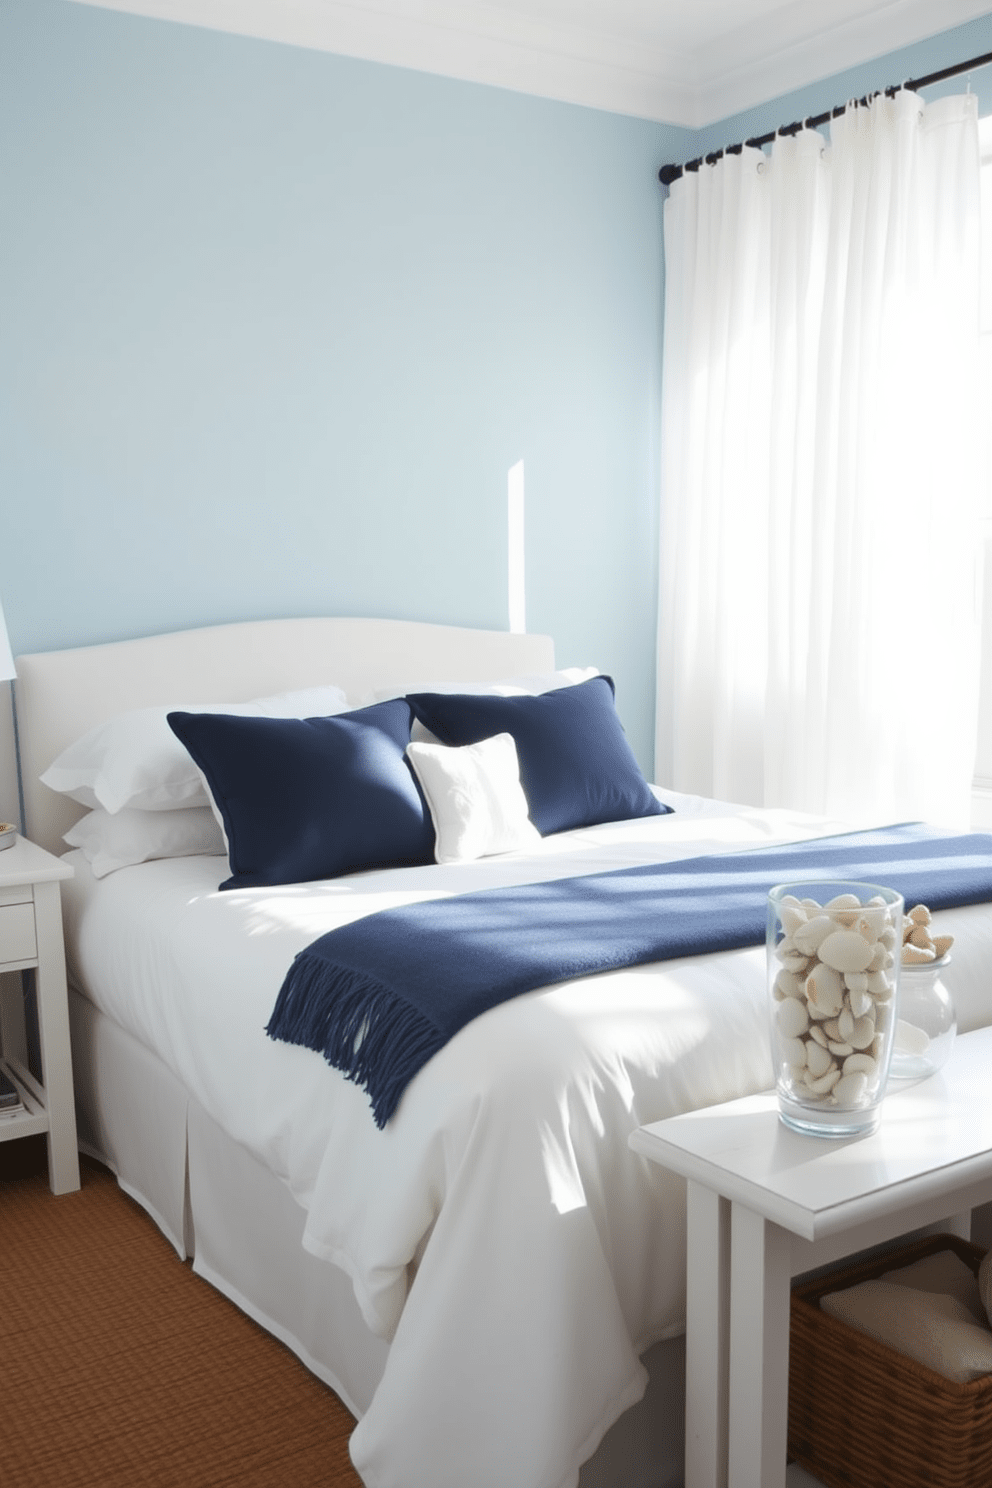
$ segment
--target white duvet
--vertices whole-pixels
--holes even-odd
[[[69,952],[77,983],[98,1007],[158,1054],[221,1127],[283,1179],[307,1214],[304,1246],[349,1274],[368,1327],[392,1343],[381,1385],[352,1438],[352,1457],[369,1488],[568,1488],[614,1419],[641,1396],[647,1378],[638,1356],[654,1341],[680,1332],[684,1323],[685,1233],[683,1185],[628,1150],[628,1134],[639,1125],[771,1085],[762,948],[690,958],[565,983],[506,1002],[464,1028],[413,1080],[387,1129],[376,1129],[365,1094],[313,1052],[271,1041],[264,1030],[285,972],[298,951],[331,928],[383,908],[448,894],[803,839],[845,829],[846,825],[786,812],[740,808],[659,792],[675,813],[545,838],[534,851],[474,863],[378,872],[309,885],[219,893],[223,860],[206,856],[148,863],[95,881],[82,863],[65,892]],[[992,1003],[983,972],[992,951],[992,916],[985,907],[942,913],[940,926],[958,937],[952,983],[962,1028],[992,1022]]]

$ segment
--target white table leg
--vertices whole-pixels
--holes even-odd
[[[687,1197],[687,1290],[685,1488],[725,1488],[727,1481],[727,1413],[729,1365],[730,1203],[712,1191],[690,1180]]]
[[[788,1417],[788,1374],[791,1262],[791,1235],[738,1203],[732,1204],[731,1249],[729,1446],[729,1488],[785,1488]]]
[[[48,1145],[50,1187],[53,1193],[60,1194],[79,1189],[80,1185],[65,974],[64,948],[62,940],[58,883],[43,882],[35,885],[35,907],[38,954],[36,979],[38,1016],[44,1089],[49,1118]]]

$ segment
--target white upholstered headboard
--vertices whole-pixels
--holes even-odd
[[[141,707],[242,701],[322,683],[335,683],[357,701],[373,689],[458,681],[473,682],[553,670],[554,648],[550,637],[468,629],[413,621],[351,618],[309,618],[244,622],[87,647],[18,657],[15,691],[26,835],[54,853],[64,851],[62,836],[84,809],[40,784],[38,777],[65,747],[97,724],[117,714]]]

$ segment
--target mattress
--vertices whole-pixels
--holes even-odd
[[[687,958],[556,985],[501,1005],[466,1026],[414,1079],[386,1130],[376,1129],[366,1095],[311,1051],[273,1042],[264,1031],[283,977],[295,954],[324,932],[377,910],[451,894],[800,840],[844,830],[850,825],[788,812],[739,807],[658,791],[673,813],[547,837],[533,851],[469,863],[374,872],[310,884],[219,893],[226,863],[211,856],[155,861],[95,881],[78,852],[70,855],[77,873],[65,891],[67,949],[75,983],[97,1008],[163,1062],[218,1127],[280,1181],[303,1213],[302,1246],[347,1274],[367,1328],[390,1344],[382,1379],[352,1438],[353,1459],[369,1488],[567,1488],[612,1422],[643,1393],[646,1377],[639,1356],[654,1342],[682,1332],[685,1306],[685,1193],[681,1182],[628,1151],[630,1130],[672,1114],[766,1088],[771,1084],[763,948]],[[940,914],[940,927],[956,936],[952,985],[963,1029],[992,1021],[985,971],[992,948],[992,916],[980,906]]]

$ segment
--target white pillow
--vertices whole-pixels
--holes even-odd
[[[82,818],[63,836],[67,844],[81,849],[95,877],[101,878],[119,869],[154,859],[205,854],[222,855],[226,850],[223,836],[209,807],[192,807],[167,811],[149,811],[125,808],[112,815],[101,808],[95,809]]]
[[[283,718],[327,716],[345,711],[349,705],[341,688],[327,685],[237,704],[230,703],[156,706],[122,714],[100,725],[69,746],[40,777],[42,783],[92,809],[100,807],[113,814],[127,807],[153,811],[210,805],[197,767],[167,723],[167,714],[174,710]]]
[[[406,752],[429,804],[436,835],[435,857],[438,863],[458,862],[528,848],[542,840],[529,818],[527,801],[520,782],[518,757],[515,743],[511,734],[503,733],[467,746],[447,747],[439,744],[411,743]]]

